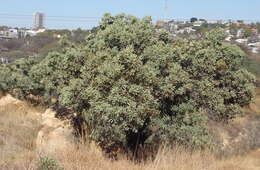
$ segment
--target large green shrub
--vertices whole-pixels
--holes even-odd
[[[48,100],[55,98],[56,104],[78,114],[77,117],[83,118],[85,129],[90,138],[98,143],[106,152],[111,153],[121,150],[134,152],[141,147],[156,147],[160,143],[172,144],[176,142],[196,148],[207,147],[210,143],[210,135],[207,129],[207,123],[209,119],[216,121],[227,121],[241,114],[241,107],[249,104],[253,97],[255,77],[240,67],[245,54],[238,47],[221,43],[224,37],[221,30],[215,30],[207,34],[203,40],[188,40],[184,39],[172,40],[167,32],[156,32],[150,18],[139,19],[132,16],[121,15],[113,16],[106,14],[102,20],[100,26],[87,37],[84,45],[78,46],[62,41],[66,47],[60,52],[52,52],[40,62],[33,65],[28,74],[23,73],[24,79],[15,78],[20,82],[14,82],[14,87],[19,88],[23,91],[34,93],[38,92]],[[16,72],[20,72],[17,67]]]
[[[26,58],[18,60],[17,60],[11,64],[7,65],[0,65],[0,87],[3,91],[8,92],[14,95],[19,98],[24,99],[27,95],[36,93],[35,89],[37,89],[37,83],[33,81],[29,74],[32,66],[37,63],[36,59],[32,57],[28,58]]]
[[[203,147],[210,142],[206,124],[207,120],[226,121],[241,113],[241,107],[249,104],[253,96],[253,87],[254,77],[245,70],[240,70],[241,62],[245,54],[235,46],[223,44],[222,41],[224,36],[220,30],[213,31],[207,35],[205,39],[200,41],[178,40],[171,43],[160,35],[156,34],[149,18],[139,19],[132,17],[121,15],[114,17],[107,15],[103,19],[99,30],[87,38],[86,45],[82,51],[86,53],[84,58],[86,62],[80,70],[80,76],[69,81],[69,85],[63,88],[59,98],[61,104],[83,113],[91,137],[109,152],[121,148],[134,150],[138,145],[151,144],[162,142],[170,143],[174,141],[196,147]]]

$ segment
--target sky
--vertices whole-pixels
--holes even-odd
[[[167,0],[168,8],[166,13],[165,10],[165,0],[0,0],[0,25],[4,25],[22,27],[32,27],[32,14],[36,12],[43,12],[46,16],[46,27],[60,29],[64,28],[71,29],[79,28],[88,29],[98,24],[99,19],[104,13],[108,12],[114,15],[116,14],[123,13],[134,15],[139,17],[152,16],[153,20],[163,19],[166,17],[174,19],[188,19],[192,17],[195,17],[214,20],[221,19],[231,19],[236,20],[238,19],[260,21],[260,0]],[[91,17],[89,18],[79,18],[81,17]]]

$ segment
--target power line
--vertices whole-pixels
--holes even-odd
[[[101,19],[102,17],[85,16],[53,16],[45,15],[46,18],[68,18],[83,19]],[[13,17],[33,17],[33,15],[17,14],[16,14],[0,13],[0,16]]]
[[[45,21],[46,19],[48,23],[54,23],[54,22],[58,24],[72,23],[85,24],[97,25],[101,18],[99,17],[92,17],[74,16],[45,16]],[[32,20],[33,19],[33,15],[18,14],[14,14],[0,13],[0,21],[4,22],[5,21],[17,20],[21,21],[25,21],[27,22]]]
[[[98,21],[103,18],[102,17],[88,16],[59,16],[45,15],[46,19],[51,20],[68,20],[85,21]],[[33,15],[23,14],[16,14],[4,13],[0,13],[0,17],[2,16],[9,19],[11,18],[20,19],[32,19],[33,17]],[[173,19],[177,21],[187,21],[191,19],[183,18],[175,18],[168,16],[168,12],[169,8],[168,4],[168,0],[164,0],[165,2],[165,7],[164,13],[165,11],[165,17],[163,17],[168,19],[166,20],[173,20]],[[241,20],[245,21],[246,22],[259,22],[260,20],[254,19],[231,19],[232,21]],[[221,21],[219,20],[225,21],[229,21],[229,19],[208,19],[206,20],[215,21]],[[155,19],[160,19],[157,17],[152,17]],[[0,19],[4,19],[2,18],[0,18]]]
[[[97,22],[100,20],[92,19],[50,19],[46,20],[49,22],[50,21],[64,22],[62,21],[66,22]],[[28,18],[21,18],[10,17],[6,18],[0,18],[0,20],[24,20],[28,21],[32,19]]]
[[[165,1],[164,4],[165,2],[164,6],[165,4],[164,9],[164,14],[165,12],[164,16],[165,14],[164,18],[166,19],[163,19],[167,22],[169,17],[168,14],[168,0],[163,0]]]
[[[60,18],[86,18],[89,19],[91,18],[94,19],[92,18],[96,19],[100,19],[103,17],[99,17],[87,16],[89,17],[85,16],[48,16],[47,14],[47,17],[51,17]]]
[[[91,16],[51,16],[45,15],[45,19],[47,22],[48,27],[68,27],[68,24],[77,23],[78,26],[89,27],[93,26],[97,26],[100,21],[101,21],[101,17]],[[33,20],[33,15],[21,14],[0,13],[0,25],[7,23],[9,24],[16,25],[18,24],[18,21],[23,22],[25,24],[30,27],[32,25],[28,24],[28,23]],[[172,20],[177,21],[188,21],[191,19],[181,18],[173,18],[168,16],[168,0],[165,0],[165,16],[166,17],[161,20],[170,21]],[[246,23],[255,23],[260,22],[260,20],[248,19],[240,19],[242,20]],[[229,20],[227,19],[223,20],[219,19],[207,19],[207,21],[234,21],[238,21],[234,19]],[[157,17],[152,17],[154,21],[159,20],[161,19]],[[53,25],[58,25],[56,26]]]
[[[4,13],[0,13],[0,16],[30,16],[31,18],[32,15],[18,14],[14,14]]]

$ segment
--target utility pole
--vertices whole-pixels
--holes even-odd
[[[168,0],[165,0],[164,13],[165,17],[164,15],[165,20],[164,18],[165,22],[168,22],[169,17],[168,19],[169,15],[168,17]]]

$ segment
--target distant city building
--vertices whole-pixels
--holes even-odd
[[[239,29],[237,32],[236,38],[237,37],[242,37],[243,35],[243,29]]]
[[[45,17],[44,13],[40,13],[38,12],[34,14],[33,17],[33,28],[37,30],[39,29],[43,29],[44,27]]]
[[[9,29],[7,32],[7,36],[9,36],[11,38],[18,38],[18,30],[16,29]]]
[[[229,41],[230,42],[234,36],[232,35],[228,35],[225,39],[225,41]]]
[[[219,22],[216,20],[207,20],[207,23],[210,24],[217,24]]]
[[[45,31],[45,29],[38,29],[36,30],[28,30],[25,32],[25,36],[31,36],[31,37],[35,36],[39,33],[41,33]]]
[[[158,27],[162,27],[166,25],[167,23],[167,22],[160,20],[159,19],[156,23],[156,24]]]
[[[189,34],[196,31],[196,30],[191,27],[186,27],[177,31],[176,32],[176,33],[181,34],[188,33]]]
[[[255,54],[258,54],[259,52],[259,48],[254,47],[254,48],[251,49],[251,52]]]
[[[248,46],[251,47],[259,47],[260,49],[260,42],[255,42],[257,43],[249,43]]]
[[[1,57],[0,58],[0,63],[4,64],[8,64],[9,62],[7,58]]]
[[[248,39],[236,39],[235,41],[238,43],[242,44],[246,44],[248,41]]]
[[[204,23],[206,22],[204,21],[197,21],[193,22],[193,24],[194,27],[199,27]]]

